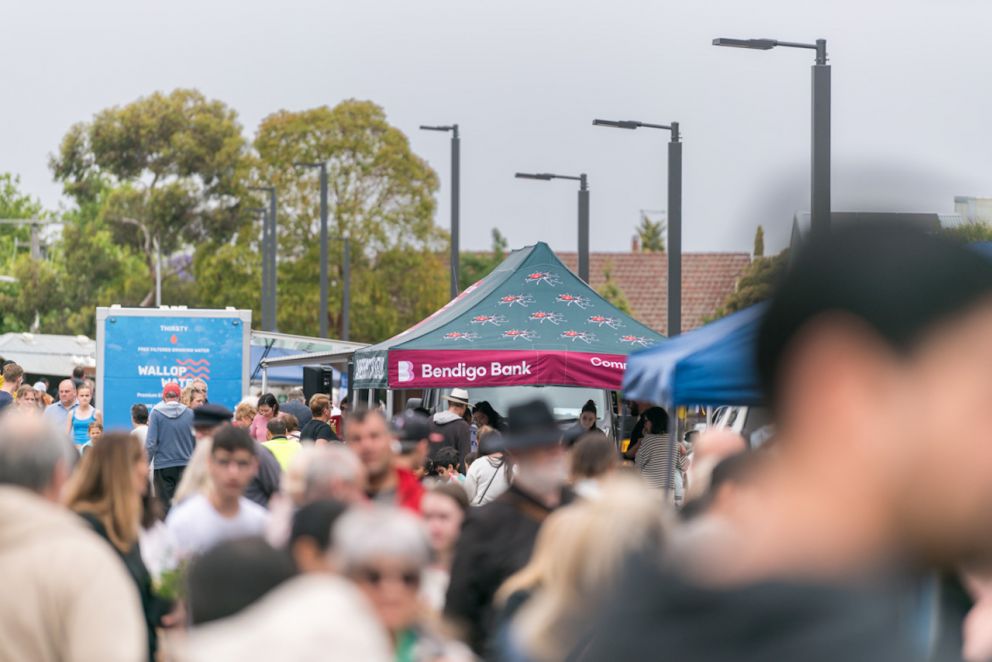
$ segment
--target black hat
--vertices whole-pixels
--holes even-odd
[[[417,442],[429,438],[431,433],[431,427],[429,418],[413,410],[408,410],[394,417],[391,422],[391,428],[397,439],[401,442]]]
[[[206,403],[194,409],[193,423],[194,427],[215,427],[231,421],[233,415],[231,411],[221,405],[210,403]]]
[[[537,399],[526,403],[510,407],[508,414],[509,423],[507,432],[503,437],[503,448],[509,452],[544,448],[557,445],[561,442],[562,432],[557,423],[550,408],[543,399]]]

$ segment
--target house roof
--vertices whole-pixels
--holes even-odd
[[[632,316],[654,330],[667,336],[667,254],[650,253],[594,252],[590,254],[590,272],[591,286],[598,291],[606,281],[605,273],[609,265],[613,282],[620,288],[630,305]],[[682,330],[687,331],[698,327],[721,306],[727,297],[735,291],[738,280],[751,262],[749,253],[684,253],[682,260]],[[577,271],[577,254],[573,252],[557,252],[558,257],[573,271]]]
[[[75,336],[10,332],[0,336],[0,354],[4,359],[16,361],[30,375],[45,375],[62,376],[71,374],[75,367],[95,367],[96,342],[85,336]]]

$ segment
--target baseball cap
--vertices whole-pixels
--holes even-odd
[[[412,410],[408,410],[394,417],[391,422],[391,428],[397,439],[401,442],[417,442],[430,437],[431,433],[430,418]]]
[[[166,384],[163,388],[162,394],[163,398],[168,396],[179,397],[181,394],[181,390],[178,384],[174,382],[171,382]]]

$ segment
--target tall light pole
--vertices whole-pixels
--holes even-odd
[[[626,129],[648,128],[666,130],[670,132],[670,140],[668,146],[667,219],[668,289],[667,331],[669,336],[675,336],[681,334],[681,314],[682,208],[682,145],[678,121],[666,125],[624,120],[618,121],[595,119],[592,125]]]
[[[584,282],[589,283],[589,192],[587,180],[587,176],[584,172],[578,176],[569,176],[546,173],[523,173],[517,172],[515,178],[549,181],[555,179],[571,180],[580,182],[578,197],[578,266],[579,276]]]
[[[756,50],[768,50],[779,47],[815,50],[815,62],[812,69],[811,192],[811,234],[816,235],[829,232],[831,220],[831,67],[827,63],[826,39],[818,39],[813,44],[780,41],[769,39],[738,39],[718,38],[713,40],[713,45]]]
[[[451,191],[450,268],[451,275],[450,284],[450,295],[452,299],[458,295],[460,230],[460,141],[458,124],[435,126],[421,125],[419,129],[433,131],[451,132]]]
[[[276,273],[277,259],[277,205],[276,190],[274,186],[253,186],[248,189],[269,192],[269,212],[263,216],[263,253],[262,257],[263,269],[262,318],[263,330],[273,332],[277,330],[277,277]]]
[[[320,189],[320,268],[319,281],[320,295],[319,318],[319,331],[320,337],[325,338],[329,337],[328,300],[329,296],[328,275],[328,178],[326,161],[316,163],[294,163],[296,167],[319,169]]]
[[[342,238],[343,247],[342,270],[343,285],[342,298],[341,325],[341,339],[346,341],[350,339],[350,303],[351,285],[350,252],[350,238],[346,231]]]

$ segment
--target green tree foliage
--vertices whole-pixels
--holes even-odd
[[[61,238],[52,245],[45,260],[33,260],[28,253],[19,254],[12,268],[17,284],[0,295],[0,306],[5,312],[11,330],[21,331],[31,329],[47,333],[92,334],[96,306],[114,304],[137,305],[143,297],[148,275],[144,260],[127,247],[116,242],[113,233],[99,215],[108,193],[101,185],[93,193],[93,197],[61,217],[64,222]]]
[[[90,122],[75,124],[62,140],[58,153],[50,162],[56,179],[63,183],[65,191],[81,205],[100,199],[101,205],[99,216],[113,233],[113,242],[128,247],[143,258],[146,270],[145,294],[140,303],[148,306],[153,300],[157,245],[166,258],[190,244],[209,240],[224,241],[245,221],[246,214],[238,205],[250,163],[245,142],[235,112],[219,101],[209,100],[196,90],[178,89],[168,94],[157,92],[126,105],[102,110]],[[163,277],[175,274],[175,270],[165,270]]]
[[[664,240],[665,224],[663,221],[651,221],[647,215],[642,213],[641,223],[637,228],[638,235],[642,252],[657,252],[661,253],[665,251],[665,238]]]
[[[629,303],[619,285],[614,281],[612,276],[613,266],[612,261],[607,261],[604,271],[605,282],[597,291],[605,300],[624,313],[630,315],[631,311]]]
[[[953,227],[944,229],[944,233],[948,236],[966,243],[981,242],[987,242],[992,241],[992,224],[984,222],[969,222]]]
[[[22,219],[41,218],[45,216],[40,202],[20,191],[20,179],[9,173],[0,173],[0,219]],[[2,224],[0,228],[0,275],[18,278],[17,264],[21,261],[21,255],[30,247],[30,227],[13,224]],[[20,330],[20,318],[10,306],[22,288],[21,281],[13,283],[0,283],[0,331]]]
[[[459,284],[460,292],[485,277],[504,260],[509,250],[507,240],[497,228],[492,228],[492,244],[489,252],[461,252],[460,257]]]
[[[764,257],[765,246],[764,243],[764,232],[763,228],[760,224],[756,230],[754,241],[753,256],[756,258]]]
[[[757,257],[753,260],[739,280],[736,290],[729,296],[710,321],[720,318],[758,303],[769,298],[775,285],[784,272],[788,264],[788,249],[772,257]]]
[[[341,236],[350,236],[352,277],[351,338],[378,341],[422,319],[445,303],[447,296],[445,248],[446,236],[433,222],[438,177],[426,162],[412,152],[406,135],[388,123],[383,109],[369,101],[348,100],[332,108],[326,106],[297,112],[279,111],[263,119],[253,143],[258,153],[257,180],[276,186],[278,198],[278,324],[281,331],[311,335],[319,329],[319,193],[318,170],[295,167],[297,163],[327,162],[329,185],[330,285],[329,328],[339,330],[343,274]],[[257,312],[260,302],[259,219],[241,226],[232,238],[199,245],[192,263],[200,300],[208,305],[252,306]]]

